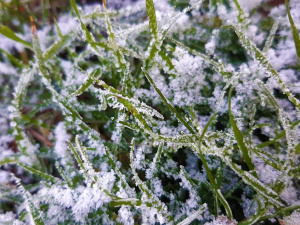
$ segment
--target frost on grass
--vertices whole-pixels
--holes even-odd
[[[254,224],[268,219],[281,220],[286,224],[294,224],[299,218],[299,155],[300,151],[299,110],[299,61],[296,50],[297,42],[293,35],[285,4],[273,6],[266,0],[182,1],[153,0],[125,1],[103,1],[103,5],[77,5],[71,0],[71,10],[60,15],[53,26],[45,24],[35,32],[35,25],[30,26],[15,15],[5,15],[10,12],[0,8],[0,16],[13,17],[11,27],[15,29],[15,33],[1,24],[0,31],[0,196],[0,223],[17,224],[191,224],[223,225],[228,224]],[[298,30],[300,22],[300,3],[296,0],[291,0],[289,4],[291,15]]]

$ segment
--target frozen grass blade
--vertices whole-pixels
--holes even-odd
[[[263,160],[269,165],[273,167],[275,169],[279,171],[282,171],[282,165],[278,162],[276,161],[274,162],[268,159],[264,153],[266,152],[263,152],[263,153],[255,149],[252,149],[253,152],[259,157]]]
[[[85,168],[83,163],[80,157],[79,156],[77,151],[74,146],[73,146],[71,142],[69,142],[69,146],[76,160],[83,171],[85,171]]]
[[[67,184],[69,188],[74,188],[74,187],[69,180],[66,175],[62,168],[59,164],[58,162],[55,162],[56,167],[62,177]]]
[[[262,53],[267,53],[268,51],[271,47],[273,43],[274,38],[279,25],[279,21],[277,20],[276,20],[273,25],[270,32],[268,37],[265,43],[265,45],[262,51]]]
[[[57,23],[56,19],[54,18],[55,25],[59,35],[61,39],[62,39],[64,35],[63,35],[61,30],[58,24]]]
[[[45,179],[45,180],[49,181],[53,183],[60,182],[57,178],[45,173],[34,168],[24,164],[25,163],[18,162],[17,164],[25,169],[30,172]]]
[[[273,218],[278,217],[280,215],[285,215],[285,213],[295,211],[299,209],[300,209],[300,205],[294,205],[296,206],[291,206],[279,209],[278,211],[272,214],[261,217],[258,221],[260,221],[258,222]]]
[[[81,27],[85,34],[86,40],[90,41],[94,41],[92,36],[91,34],[86,27],[82,21],[79,11],[76,4],[74,0],[70,0],[71,5],[72,7],[75,11],[76,15],[77,15],[81,25]]]
[[[170,58],[167,54],[168,53],[165,53],[162,49],[158,54],[160,55],[163,60],[169,68],[169,69],[171,72],[174,68],[175,70],[175,67],[172,62]],[[176,75],[172,74],[173,77],[176,77],[174,76]]]
[[[17,157],[15,158],[11,158],[7,157],[5,158],[0,160],[0,166],[8,164],[16,164],[14,163],[18,162],[18,158]]]
[[[205,205],[204,203],[197,211],[182,221],[176,224],[179,225],[188,225],[193,221],[199,217],[204,211],[207,207],[206,203]]]
[[[20,150],[23,154],[28,156],[29,155],[34,159],[35,159],[34,152],[36,148],[35,147],[31,142],[28,137],[24,131],[24,127],[21,125],[22,117],[21,111],[22,107],[22,104],[27,92],[27,89],[30,83],[33,76],[33,74],[36,69],[35,65],[32,69],[28,68],[25,69],[22,73],[14,93],[14,98],[12,102],[13,107],[12,116],[12,121],[11,126],[14,130],[13,136],[14,135]]]
[[[238,22],[243,25],[247,25],[248,22],[249,24],[249,22],[246,15],[241,6],[239,2],[239,0],[233,0],[234,3],[238,11]]]
[[[37,207],[35,202],[34,201],[32,196],[23,186],[20,179],[13,175],[16,181],[16,182],[23,194],[24,200],[25,198],[26,209],[30,217],[30,221],[32,225],[44,225],[44,223],[42,219],[41,220],[42,213],[38,207]]]
[[[277,114],[282,126],[285,131],[285,136],[286,136],[289,159],[285,161],[284,171],[288,171],[291,169],[290,166],[293,166],[296,156],[295,151],[296,151],[295,144],[293,140],[293,136],[291,131],[290,122],[283,109],[280,107],[275,98],[268,89],[261,81],[257,81],[263,92],[267,97]]]
[[[211,213],[218,217],[222,203],[228,218],[232,219],[236,212],[236,207],[231,208],[226,199],[236,197],[236,187],[246,192],[244,183],[258,193],[251,200],[259,205],[256,212],[238,223],[245,225],[255,224],[259,219],[265,219],[270,208],[288,213],[284,208],[292,203],[288,200],[282,205],[281,193],[293,179],[298,179],[300,168],[296,163],[300,148],[297,135],[300,121],[294,122],[297,111],[286,112],[288,108],[280,108],[287,102],[273,93],[278,83],[293,104],[298,102],[294,99],[295,85],[286,85],[280,81],[279,74],[266,59],[266,52],[271,48],[278,25],[277,20],[273,25],[262,52],[244,35],[249,21],[238,0],[232,0],[229,5],[221,0],[211,0],[199,10],[201,0],[179,12],[171,9],[172,13],[159,11],[159,1],[146,0],[146,5],[127,6],[118,11],[109,11],[104,0],[102,11],[98,9],[83,17],[74,0],[70,1],[79,21],[77,28],[64,35],[55,21],[57,32],[50,33],[57,42],[52,45],[43,41],[47,51],[41,51],[34,22],[32,24],[34,56],[20,52],[23,62],[27,64],[28,59],[34,58],[27,66],[16,60],[18,52],[1,51],[1,65],[8,63],[7,71],[17,71],[22,74],[16,87],[10,120],[12,129],[19,148],[17,153],[11,151],[11,156],[2,159],[1,164],[17,164],[32,173],[43,185],[37,183],[32,186],[34,200],[32,210],[39,204],[45,215],[41,216],[48,223],[49,210],[53,209],[53,201],[59,194],[63,194],[61,206],[55,202],[54,206],[60,209],[58,218],[63,218],[62,223],[80,223],[75,217],[91,223],[105,223],[100,219],[107,218],[106,223],[125,223],[131,219],[151,224],[155,222],[174,224],[173,214],[178,224],[188,224],[207,215],[202,210],[202,201],[208,201],[203,196],[211,195]],[[218,13],[226,12],[229,8],[236,9],[239,23],[237,27],[231,26],[236,32],[246,50],[253,59],[259,62],[258,66],[246,57],[237,59],[227,54],[229,50],[240,54],[237,43],[224,47],[223,41],[213,43],[218,52],[215,56],[201,53],[209,35],[208,31],[227,22]],[[66,151],[66,143],[71,137],[63,131],[69,138],[55,142],[54,152],[41,143],[33,145],[30,138],[26,136],[26,128],[38,129],[47,138],[53,127],[46,122],[49,108],[62,115],[65,124],[75,138],[76,146],[69,145],[76,161]],[[250,121],[248,131],[241,133],[232,112],[240,109],[238,105],[231,105],[232,87],[229,93],[229,109],[221,104],[228,88],[237,83],[237,99],[245,106],[240,111],[246,120]],[[205,170],[203,180],[195,180],[193,172],[189,175],[177,160],[186,149],[193,150],[187,154],[187,164],[194,153],[199,156]],[[185,181],[193,197],[201,188],[201,200],[190,204],[193,198],[183,197],[186,202],[182,201],[182,184],[177,194],[163,183],[165,175],[178,181],[178,177]],[[275,183],[267,185],[256,177],[264,179],[260,169],[255,170],[251,157],[253,153],[263,160],[259,166],[269,165],[278,171],[279,176]],[[231,180],[210,164],[211,160],[220,163],[242,178],[224,198],[222,191]],[[237,72],[239,64],[243,68],[257,71],[262,68],[272,80],[267,80],[267,86],[263,82]],[[274,53],[294,39],[291,35],[284,37],[280,31],[274,45]],[[64,191],[71,193],[70,200],[81,200],[87,194],[82,204],[64,207]],[[199,68],[199,78],[205,81],[201,84],[189,79],[189,62],[194,69]],[[238,147],[246,163],[246,169],[235,162],[232,149]],[[40,196],[44,188],[58,189],[49,200],[41,202]],[[256,146],[258,128],[267,132],[269,140]],[[163,72],[159,76],[171,87],[158,88],[158,83],[150,73]],[[134,135],[141,144],[134,159],[134,143],[128,153],[129,141]],[[4,76],[7,82],[0,91],[12,86],[18,76]],[[105,197],[105,205],[97,206],[87,198]],[[177,91],[177,86],[189,95],[183,105]],[[229,115],[229,123],[223,128],[219,123],[224,117],[217,119],[219,112],[222,116]],[[112,172],[115,180],[106,189],[103,185]],[[246,87],[253,84],[252,89],[247,90],[247,95],[240,96],[242,83]],[[267,111],[261,122],[262,113],[257,108],[260,100]],[[186,27],[178,20],[183,14],[190,24]],[[63,168],[56,162],[56,170],[52,163],[48,164],[48,160],[59,159]],[[263,32],[259,30],[252,36],[257,42]],[[195,17],[207,11],[209,16],[203,20]],[[160,199],[161,194],[171,199],[164,204]],[[63,180],[50,176],[58,171]],[[209,108],[200,101],[208,97]],[[41,75],[41,79],[34,79],[31,86],[32,77],[36,74]],[[290,28],[283,25],[281,29],[286,34]],[[13,193],[5,190],[5,197],[12,197]],[[14,216],[25,222],[24,214]],[[196,107],[186,111],[191,104],[191,98]],[[146,182],[140,175],[141,170],[146,174]],[[170,35],[182,42],[166,37],[170,29]],[[87,75],[77,73],[74,68],[78,68]],[[261,23],[253,23],[250,27],[254,29]],[[59,150],[59,142],[63,143],[64,150]],[[228,63],[223,63],[224,52]],[[277,155],[268,150],[275,148]],[[194,90],[202,96],[199,100]],[[156,98],[156,91],[163,101]],[[135,131],[123,130],[123,126]],[[164,45],[165,37],[170,44]],[[288,67],[290,73],[296,69]],[[178,74],[177,67],[184,73]],[[196,7],[194,12],[185,14]],[[147,14],[148,18],[138,16]],[[202,172],[197,167],[192,169]],[[58,130],[53,134],[60,135]],[[169,97],[164,96],[165,90]],[[181,6],[188,5],[186,1]],[[104,203],[97,201],[96,205]]]
[[[44,56],[44,60],[46,61],[55,55],[65,47],[73,37],[72,33],[69,33],[65,35],[61,37],[62,38],[55,43],[45,52]]]
[[[121,172],[116,165],[115,161],[112,155],[107,147],[105,147],[106,153],[109,160],[116,173],[119,177],[121,179],[122,185],[122,186],[125,190],[129,197],[136,197],[136,195],[133,189],[131,188],[126,180],[126,179],[125,175],[121,173]],[[136,200],[138,200],[137,198]]]
[[[239,165],[235,164],[229,156],[227,155],[228,156],[224,156],[222,160],[234,171],[242,178],[245,183],[253,187],[256,191],[267,199],[273,204],[280,207],[280,206],[284,206],[283,205],[278,195],[275,191],[270,188],[266,186],[260,181],[256,178],[250,173],[242,170]]]
[[[144,63],[144,66],[145,70],[148,70],[153,62],[153,61],[157,54],[161,49],[161,46],[165,38],[167,33],[173,24],[183,15],[188,12],[192,10],[202,3],[203,0],[200,0],[193,5],[184,9],[182,12],[177,14],[173,17],[165,24],[164,25],[159,32],[158,38],[155,39],[151,41],[149,48],[148,46],[147,54],[146,52],[147,57]],[[151,9],[150,10],[152,14],[151,16],[155,16],[155,11],[153,15],[153,13]],[[155,22],[153,21],[152,21],[153,23]]]

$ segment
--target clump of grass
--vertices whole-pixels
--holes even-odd
[[[117,9],[109,8],[106,1],[92,11],[78,6],[74,0],[70,0],[71,9],[55,21],[55,26],[47,26],[37,29],[35,19],[31,16],[31,25],[19,24],[22,29],[32,32],[21,35],[4,25],[0,25],[1,39],[14,41],[29,59],[21,61],[15,48],[0,49],[3,74],[1,92],[4,107],[0,112],[4,119],[0,142],[3,153],[0,158],[1,174],[6,178],[0,181],[1,195],[0,218],[9,224],[19,223],[46,224],[217,224],[254,224],[272,220],[292,221],[299,216],[299,155],[300,151],[299,128],[299,65],[297,21],[293,20],[287,0],[285,16],[265,24],[255,17],[261,17],[255,9],[266,7],[233,1],[140,1],[135,5]],[[283,47],[289,50],[291,59],[284,61]],[[269,13],[273,18],[280,8]],[[270,34],[260,29],[267,26]],[[284,34],[276,34],[277,29]],[[296,3],[289,3],[300,8]]]

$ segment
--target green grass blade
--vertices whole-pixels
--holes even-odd
[[[10,28],[0,24],[0,33],[5,36],[17,42],[22,44],[26,47],[30,49],[32,49],[33,48],[31,43],[28,42],[18,37],[15,33],[15,32],[10,29]]]
[[[58,25],[56,19],[54,18],[55,25],[59,35],[61,39],[62,39],[64,35],[62,34],[61,30]]]
[[[76,4],[74,0],[70,0],[71,5],[79,19],[81,22],[81,17],[79,13],[79,11]]]
[[[162,49],[158,54],[160,55],[163,60],[169,68],[169,69],[171,72],[174,68],[175,70],[175,67],[172,62],[170,58],[167,54],[168,53],[165,53]],[[175,77],[175,75],[172,76]]]
[[[0,166],[8,164],[12,164],[17,163],[18,159],[17,158],[13,158],[5,157],[5,158],[0,160]]]
[[[244,25],[247,25],[243,23],[247,22],[247,17],[241,6],[239,2],[239,0],[233,0],[234,3],[239,13],[238,16],[238,22]]]
[[[289,5],[289,0],[285,0],[285,4],[287,9],[288,16],[291,26],[293,37],[294,41],[297,54],[299,60],[300,62],[300,41],[299,34],[292,17],[290,12]]]
[[[0,52],[1,52],[9,59],[11,63],[19,68],[21,68],[21,69],[25,67],[26,65],[17,58],[15,57],[11,54],[0,48]]]
[[[208,56],[202,53],[196,51],[186,46],[180,42],[170,37],[166,37],[166,39],[167,39],[176,45],[186,50],[192,54],[200,57],[204,60],[212,65],[215,71],[221,74],[222,74],[223,77],[232,77],[233,75],[232,73],[225,70],[225,65],[221,62],[216,61],[212,59]]]
[[[157,40],[158,38],[158,36],[157,23],[156,18],[155,9],[154,5],[153,0],[146,0],[146,5],[147,13],[149,20],[149,27],[151,28],[152,34],[153,34],[155,39]]]
[[[233,129],[234,135],[241,151],[244,159],[249,169],[257,179],[258,177],[256,171],[248,150],[244,142],[243,134],[242,133],[238,128],[234,120],[233,116],[231,112],[231,98],[232,94],[233,86],[232,86],[229,92],[229,116],[231,125]]]
[[[130,64],[126,61],[122,51],[120,49],[114,34],[108,14],[106,4],[106,0],[103,0],[103,4],[105,13],[105,17],[106,21],[108,35],[109,45],[113,50],[114,55],[121,70],[123,79],[122,82],[122,92],[131,97],[133,96],[132,91],[133,93],[133,85],[131,81],[132,79],[130,70],[129,65]],[[124,112],[121,110],[118,116],[119,119]]]

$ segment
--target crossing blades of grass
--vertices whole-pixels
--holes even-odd
[[[239,28],[233,25],[228,25],[230,26],[223,26],[223,28],[233,28],[238,37],[241,42],[243,47],[246,49],[247,53],[248,54],[254,59],[258,61],[263,67],[266,71],[268,75],[274,78],[281,88],[283,92],[287,95],[288,99],[294,104],[296,108],[300,111],[300,103],[298,99],[294,97],[294,96],[288,89],[286,85],[281,78],[278,73],[271,64],[265,56],[257,47],[254,43],[247,38]]]

